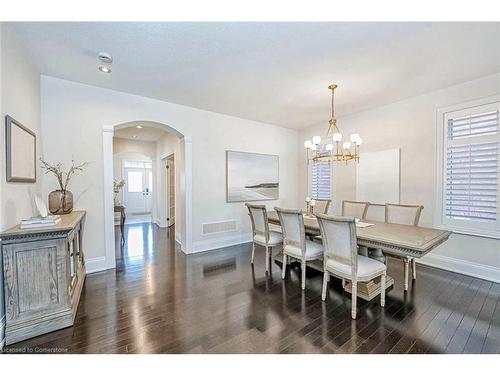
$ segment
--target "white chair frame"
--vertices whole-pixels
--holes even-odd
[[[343,200],[342,203],[342,216],[346,216],[345,209],[345,203],[361,205],[365,206],[364,207],[363,213],[361,218],[358,219],[365,219],[366,217],[367,211],[370,204],[370,202],[353,201],[347,200]]]
[[[246,203],[247,208],[249,212],[250,217],[252,226],[252,247],[251,264],[254,264],[255,250],[255,244],[265,247],[266,257],[266,273],[269,273],[271,266],[272,248],[278,246],[269,244],[269,226],[267,214],[267,210],[265,205],[254,205]],[[264,223],[265,231],[263,232],[256,228],[255,220],[251,209],[261,210],[264,218]],[[264,235],[265,242],[260,242],[255,240],[255,237],[257,234]]]
[[[357,313],[357,282],[367,282],[377,277],[381,276],[380,306],[385,307],[386,275],[386,267],[383,272],[373,274],[369,278],[359,277],[357,271],[357,265],[358,253],[356,232],[355,217],[338,217],[319,214],[317,217],[324,243],[324,273],[322,291],[322,301],[326,300],[328,282],[330,278],[330,274],[335,277],[340,278],[344,281],[346,279],[351,281],[352,286],[351,297],[352,295],[351,314],[352,319],[356,319]],[[351,275],[343,274],[336,274],[326,269],[326,265],[330,255],[334,254],[328,243],[329,240],[324,227],[324,221],[333,221],[339,223],[344,223],[349,226],[349,230],[351,253],[351,259],[348,260],[340,257],[342,261],[348,261],[350,265],[351,271]]]
[[[276,207],[274,208],[277,213],[280,220],[283,236],[283,258],[282,277],[284,280],[286,275],[287,257],[289,257],[297,259],[301,262],[301,287],[303,291],[305,289],[306,273],[306,261],[305,257],[306,249],[306,240],[304,223],[303,212],[299,209],[300,210],[290,209],[284,209]],[[299,243],[291,240],[287,239],[287,234],[285,226],[283,224],[282,213],[289,214],[296,214],[299,221],[299,229],[300,231],[299,236],[301,239]],[[285,247],[289,243],[300,248],[303,256],[299,258],[286,252]]]
[[[414,218],[413,222],[413,226],[418,226],[422,210],[425,208],[421,205],[406,205],[386,203],[385,206],[385,222],[390,223],[401,224],[396,222],[391,222],[389,219],[388,211],[392,205],[392,207],[407,208],[416,209]],[[404,257],[402,259],[404,263],[404,291],[408,290],[409,284],[409,266],[411,263],[412,271],[412,279],[416,280],[417,276],[416,269],[416,263],[415,258],[411,257]]]

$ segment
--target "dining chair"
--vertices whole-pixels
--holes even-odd
[[[350,280],[352,285],[351,292],[352,296],[351,315],[352,319],[356,319],[357,293],[357,282],[367,282],[381,276],[380,291],[380,306],[385,307],[386,264],[362,255],[358,255],[355,219],[354,217],[341,217],[318,214],[317,218],[323,239],[324,247],[324,261],[323,265],[324,269],[322,293],[322,301],[326,300],[327,287],[330,275],[346,280]]]
[[[306,266],[306,262],[317,259],[321,259],[323,255],[323,248],[322,244],[306,239],[303,214],[301,210],[285,209],[275,207],[275,210],[278,214],[282,229],[283,235],[283,258],[282,279],[285,279],[287,261],[287,257],[298,259],[301,263],[301,288],[305,290]]]
[[[369,202],[354,201],[342,200],[342,216],[347,217],[352,217],[357,218],[361,220],[366,218],[367,211],[370,204]],[[358,247],[358,251],[361,255],[368,256],[369,252],[367,247],[362,246]],[[345,286],[345,281],[343,281],[343,286]]]
[[[315,205],[313,209],[313,214],[321,213],[324,214],[328,214],[329,212],[330,207],[331,203],[331,200],[317,199],[315,201]]]
[[[385,222],[389,223],[416,226],[418,225],[421,214],[424,207],[421,205],[403,205],[386,203],[385,208]],[[408,290],[409,267],[410,263],[412,267],[412,278],[416,280],[416,265],[415,258],[411,257],[403,257],[404,267],[404,290]]]
[[[371,204],[369,202],[365,202],[353,201],[343,200],[342,203],[342,216],[350,217],[354,217],[360,219],[365,219],[369,204]]]
[[[266,272],[269,273],[271,264],[272,248],[277,246],[283,243],[282,234],[276,231],[270,230],[268,220],[266,206],[264,205],[254,205],[246,203],[252,223],[252,236],[253,240],[251,262],[253,265],[255,254],[255,245],[257,244],[264,247],[266,251]]]

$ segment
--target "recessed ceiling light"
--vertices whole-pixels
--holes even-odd
[[[132,138],[135,138],[133,139],[137,138],[137,135],[133,135]]]
[[[99,66],[98,68],[101,72],[106,73],[111,73],[111,69],[107,67],[103,66]]]
[[[137,129],[141,129],[144,127],[140,125],[137,125],[136,127]]]
[[[98,55],[98,59],[103,62],[108,64],[113,62],[113,58],[112,57],[109,53],[105,52],[100,52]]]

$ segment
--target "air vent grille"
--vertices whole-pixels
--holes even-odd
[[[228,220],[224,221],[215,222],[207,223],[203,223],[202,226],[202,234],[204,235],[221,233],[232,232],[237,230],[237,221],[235,220]]]

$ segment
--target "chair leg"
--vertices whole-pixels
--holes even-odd
[[[381,280],[380,287],[381,285],[380,299],[380,303],[381,307],[383,307],[385,306],[385,302],[386,284],[386,273],[384,272],[385,273],[381,276]]]
[[[403,260],[404,264],[404,290],[407,291],[408,289],[409,268],[409,262],[408,258],[404,258]]]
[[[283,255],[282,272],[282,279],[285,279],[286,268],[287,262],[287,256],[283,251]]]
[[[301,287],[303,291],[305,289],[306,273],[306,262],[304,259],[301,263],[301,282]]]
[[[264,254],[266,255],[265,259],[266,273],[269,273],[269,248],[267,245],[265,248],[266,253]]]
[[[253,243],[252,246],[251,264],[254,264],[255,250],[255,243]]]
[[[351,281],[352,285],[352,304],[351,313],[352,319],[356,319],[357,311],[357,282]]]
[[[324,273],[323,281],[322,292],[322,300],[325,301],[326,299],[327,288],[329,279],[329,275],[328,271],[325,270]]]
[[[270,247],[269,248],[269,256],[268,260],[269,264],[269,271],[272,272],[272,250],[273,250],[272,246]]]
[[[416,280],[417,278],[416,267],[416,263],[415,258],[412,258],[411,262],[412,264],[412,276],[413,280]]]

